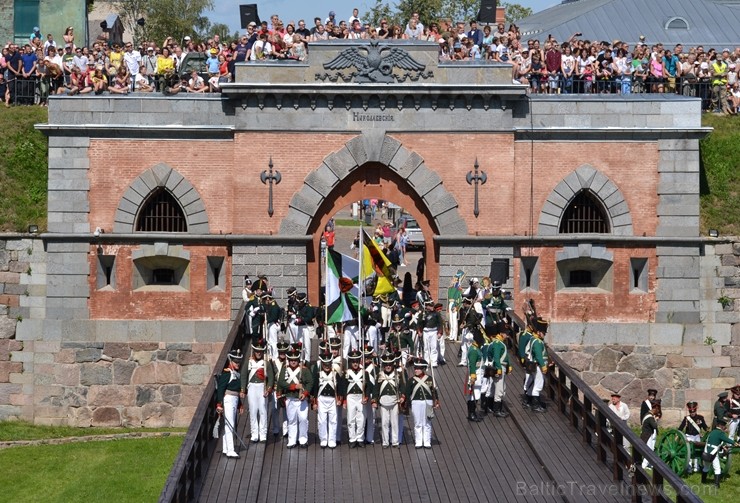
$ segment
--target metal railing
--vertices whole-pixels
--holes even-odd
[[[622,482],[628,486],[632,502],[637,503],[645,501],[656,503],[668,502],[685,503],[698,503],[702,501],[681,478],[672,471],[629,427],[625,421],[621,420],[595,392],[556,354],[548,347],[548,355],[553,365],[546,375],[544,394],[553,402],[551,409],[556,409],[567,418],[572,427],[580,433],[581,441],[595,450],[595,460],[609,467],[614,482]],[[521,327],[526,326],[521,318],[510,312],[515,324]],[[643,457],[653,467],[651,472],[642,468]],[[623,439],[627,440],[632,447],[631,452],[624,448]],[[665,491],[665,484],[671,487],[675,497]]]
[[[206,386],[180,450],[171,470],[159,499],[159,503],[170,502],[186,503],[193,500],[198,496],[203,479],[207,472],[210,460],[219,440],[213,438],[212,431],[216,421],[215,408],[215,387],[210,381]],[[246,304],[242,303],[216,363],[214,371],[225,368],[228,352],[241,346],[239,335],[240,322],[244,314]]]

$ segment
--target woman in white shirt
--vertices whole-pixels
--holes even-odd
[[[572,49],[570,45],[565,45],[561,59],[561,69],[563,81],[563,85],[562,89],[564,93],[569,94],[573,93],[573,81],[575,73],[576,61],[572,53]]]

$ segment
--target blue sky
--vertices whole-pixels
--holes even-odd
[[[334,10],[340,20],[346,19],[351,15],[353,6],[360,10],[360,16],[375,4],[375,0],[221,0],[215,0],[216,9],[206,14],[212,22],[227,24],[232,32],[240,29],[239,16],[239,5],[255,3],[258,5],[258,11],[261,19],[269,19],[270,14],[278,14],[283,21],[297,21],[302,18],[306,20],[308,27],[312,26],[311,20],[315,17],[319,16],[325,19],[329,11]],[[536,12],[561,2],[558,0],[521,0],[512,2],[531,8]],[[389,0],[389,4],[396,2]]]

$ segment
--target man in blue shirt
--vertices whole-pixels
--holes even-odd
[[[470,30],[467,34],[467,38],[473,41],[473,44],[478,46],[479,48],[482,47],[483,39],[483,35],[482,31],[477,28],[477,20],[470,20]]]
[[[34,73],[35,73],[37,57],[31,45],[27,44],[24,47],[24,52],[21,56],[22,64],[22,69],[20,87],[15,88],[19,91],[19,101],[24,104],[32,105],[34,101],[34,90],[35,80]]]
[[[679,62],[678,57],[672,54],[670,50],[666,49],[663,59],[667,84],[667,92],[676,92],[676,79],[678,75]]]

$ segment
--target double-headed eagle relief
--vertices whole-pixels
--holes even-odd
[[[335,82],[340,79],[346,82],[354,80],[355,83],[387,83],[402,82],[408,79],[414,81],[433,77],[433,72],[424,72],[426,66],[418,62],[405,50],[398,47],[386,45],[380,45],[378,41],[370,41],[369,45],[361,45],[348,48],[339,53],[335,58],[322,66],[327,70],[342,70],[353,66],[358,70],[348,75],[339,72],[333,75],[327,74],[316,74],[316,80],[328,80]],[[403,74],[394,74],[394,67],[407,71]]]

